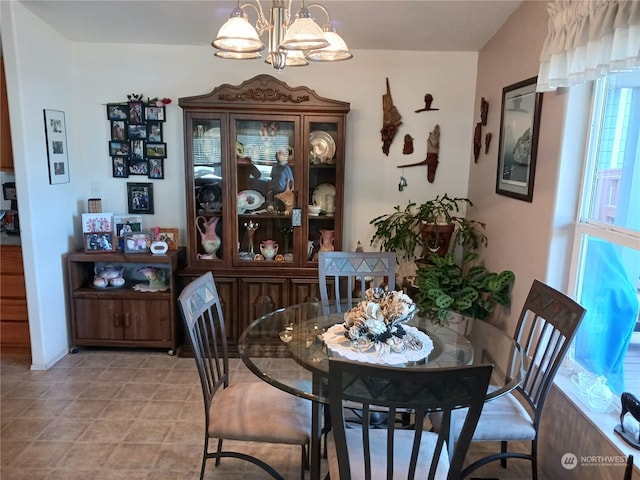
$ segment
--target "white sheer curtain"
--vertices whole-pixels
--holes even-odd
[[[566,87],[588,81],[605,75],[610,72],[640,67],[640,1],[606,0],[557,0],[548,4],[549,22],[549,31],[540,57],[541,61],[537,84],[537,92],[553,91],[558,87]]]

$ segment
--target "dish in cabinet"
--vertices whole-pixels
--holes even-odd
[[[310,155],[312,163],[333,163],[333,158],[335,154],[336,148],[333,138],[329,133],[322,131],[315,131],[310,133]]]
[[[336,192],[335,186],[331,184],[326,183],[317,186],[314,190],[313,195],[313,201],[315,205],[320,206],[322,211],[327,211],[327,195],[331,195],[335,196]]]

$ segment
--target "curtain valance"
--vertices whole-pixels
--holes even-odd
[[[559,87],[565,87],[585,82],[605,75],[611,71],[617,71],[640,67],[640,1],[608,0],[557,0],[548,4],[549,21],[548,34],[541,52],[537,91],[552,91]]]

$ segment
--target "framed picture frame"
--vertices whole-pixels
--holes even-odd
[[[120,156],[112,157],[112,173],[113,177],[118,178],[126,178],[129,176],[128,172],[128,168],[127,161],[128,157]]]
[[[128,156],[130,151],[129,142],[127,141],[109,141],[109,150],[110,156]]]
[[[132,160],[145,160],[144,154],[145,150],[144,141],[145,140],[138,139],[131,141],[131,156]]]
[[[107,119],[114,121],[124,121],[128,120],[129,116],[129,106],[125,104],[107,104]]]
[[[63,111],[51,110],[43,109],[45,128],[45,133],[48,163],[49,183],[55,184],[70,183],[67,145],[65,115]]]
[[[147,138],[146,136],[148,142],[157,143],[162,143],[162,122],[158,121],[153,121],[151,122],[147,122]]]
[[[537,76],[503,88],[502,97],[502,105],[496,185],[496,193],[532,203],[539,131],[542,100],[542,93],[536,93]]]
[[[128,105],[129,109],[129,113],[128,118],[129,124],[144,124],[143,114],[144,116],[143,106],[143,102],[130,102]]]
[[[141,175],[148,176],[149,172],[149,165],[147,160],[135,160],[132,158],[130,158],[127,165],[128,169],[128,175]]]
[[[148,178],[153,179],[164,179],[164,158],[150,158],[148,161]]]
[[[158,121],[165,122],[165,107],[163,106],[157,107],[159,106],[145,106],[145,119],[148,121]]]
[[[166,143],[153,143],[147,142],[145,152],[146,150],[146,158],[166,158]]]
[[[139,232],[126,232],[124,235],[124,252],[128,254],[131,253],[149,253],[151,244],[153,240],[152,232],[146,231],[141,231]]]
[[[154,241],[166,241],[169,250],[177,250],[179,243],[179,228],[159,228],[155,229],[157,233],[154,236]]]
[[[128,126],[127,137],[131,140],[145,140],[147,137],[147,128],[146,124],[129,124]]]
[[[82,229],[83,233],[108,232],[113,231],[113,213],[82,213]]]
[[[128,213],[133,214],[154,214],[153,183],[140,183],[128,182],[127,185]]]
[[[84,233],[84,249],[85,253],[94,253],[113,252],[114,250],[113,236],[112,232],[92,232],[90,233]]]
[[[126,140],[127,136],[126,124],[124,120],[111,120],[111,141],[122,141]]]

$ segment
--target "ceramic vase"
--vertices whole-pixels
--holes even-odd
[[[212,217],[207,221],[205,217],[199,215],[196,219],[196,225],[199,231],[201,238],[201,244],[205,252],[211,255],[215,255],[221,244],[221,240],[217,235],[215,229],[221,217]]]
[[[334,251],[334,230],[320,230],[321,237],[320,240],[320,251]]]
[[[264,258],[268,260],[273,259],[276,255],[278,251],[278,245],[275,241],[271,240],[264,240],[260,245],[260,251]]]

